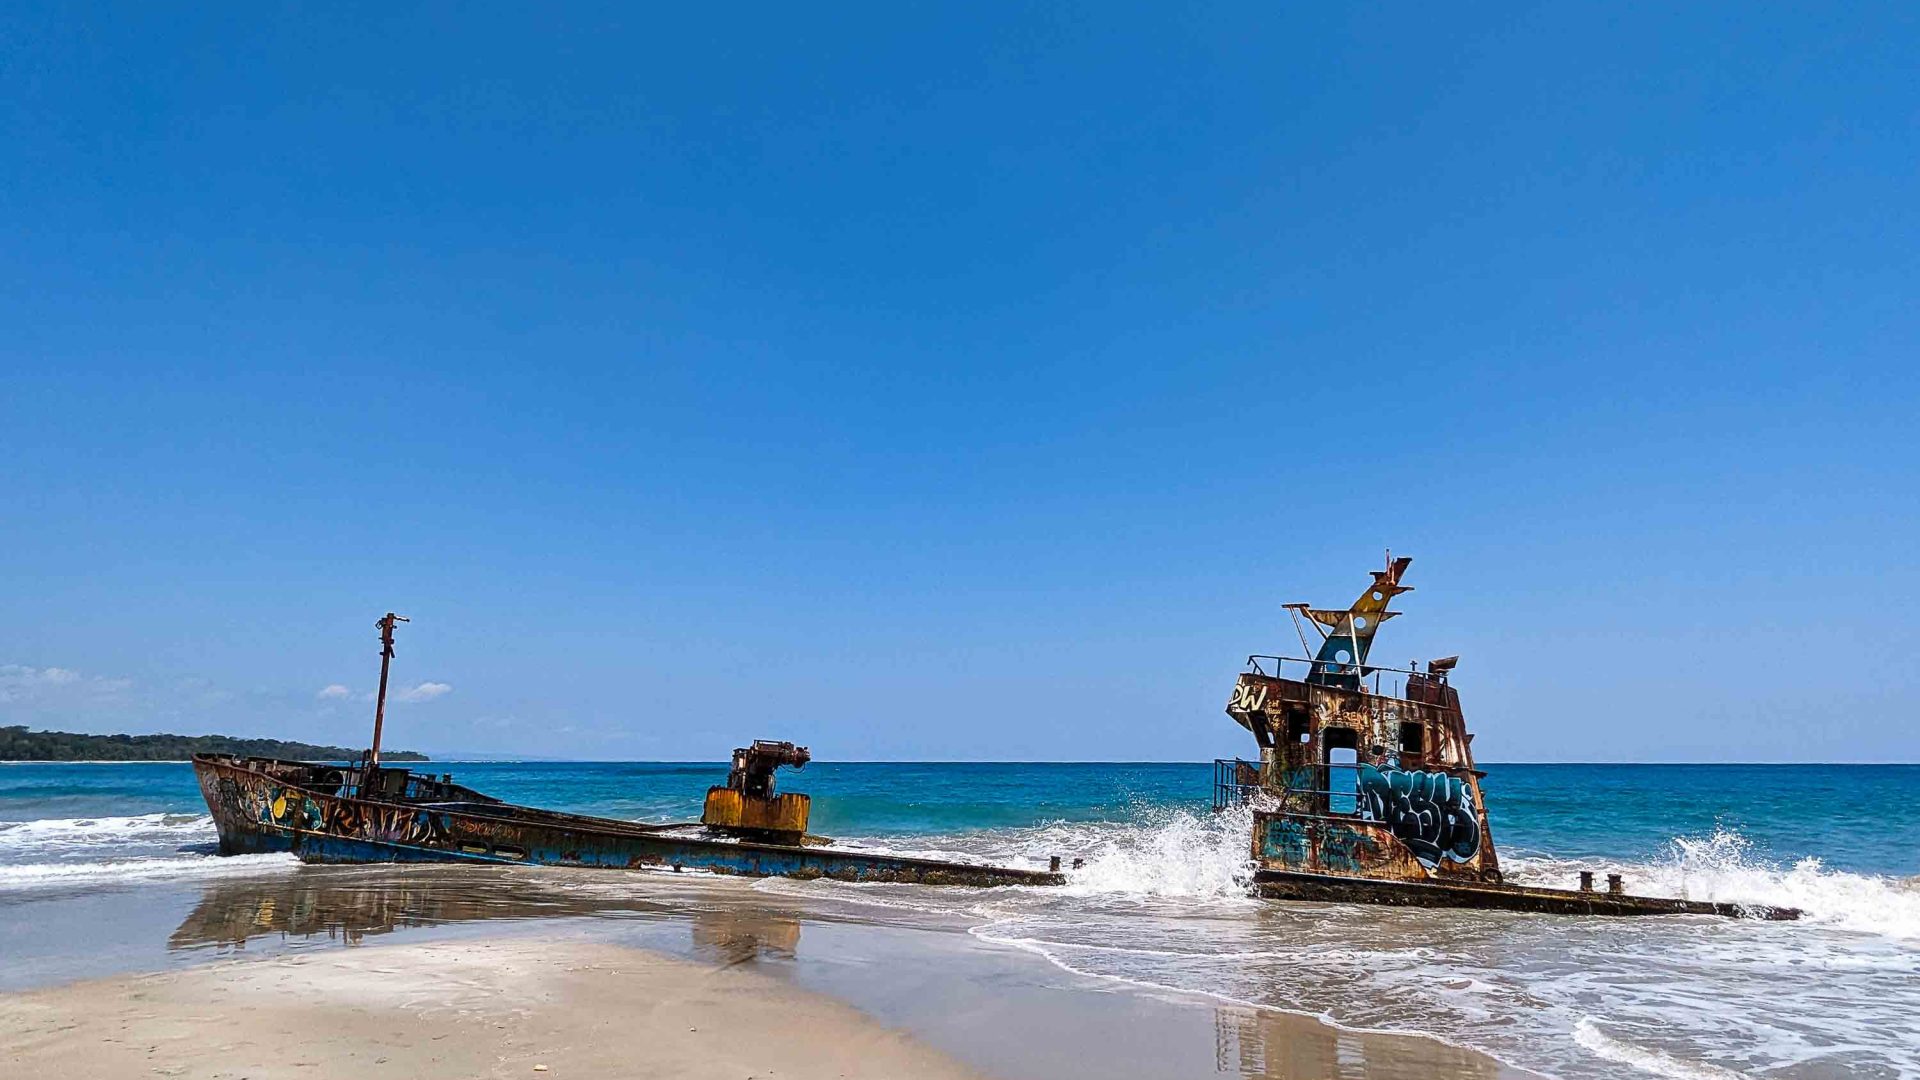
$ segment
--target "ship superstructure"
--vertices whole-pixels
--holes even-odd
[[[1298,625],[1312,627],[1320,638],[1308,656],[1251,655],[1228,700],[1226,712],[1256,738],[1260,761],[1216,761],[1214,807],[1251,806],[1255,888],[1270,897],[1608,914],[1708,913],[1794,918],[1794,910],[1627,895],[1620,875],[1610,875],[1605,893],[1594,889],[1590,872],[1575,891],[1508,884],[1502,873],[1469,734],[1451,678],[1458,656],[1400,669],[1369,663],[1376,634],[1386,621],[1400,614],[1388,605],[1412,589],[1401,582],[1412,559],[1391,557],[1353,603],[1342,610],[1287,604]]]

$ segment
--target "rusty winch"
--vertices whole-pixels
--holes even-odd
[[[803,767],[811,760],[808,749],[787,741],[755,740],[750,746],[734,750],[726,784],[709,788],[701,821],[706,826],[758,837],[799,844],[805,837],[810,808],[810,797],[799,793],[775,794],[775,770],[782,766]]]

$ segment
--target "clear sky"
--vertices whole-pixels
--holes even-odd
[[[1463,653],[1457,677],[1483,760],[1919,760],[1920,340],[1920,10],[1910,5],[1687,5],[1672,14],[1614,6],[987,5],[552,6],[16,4],[0,19],[0,722],[99,731],[215,732],[364,743],[380,613],[403,613],[389,746],[550,757],[716,759],[751,737],[796,738],[824,759],[1202,759],[1252,748],[1221,710],[1245,654],[1299,649],[1281,603],[1347,604],[1389,548],[1415,558],[1377,661]]]

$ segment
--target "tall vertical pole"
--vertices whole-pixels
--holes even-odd
[[[370,767],[378,767],[384,716],[384,707],[388,686],[390,662],[394,655],[394,629],[396,622],[407,622],[407,618],[389,612],[375,623],[381,633],[382,651],[382,662],[376,702],[376,713],[369,759]]]

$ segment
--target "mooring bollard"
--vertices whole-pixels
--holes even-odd
[[[1049,872],[1058,873],[1061,867],[1061,857],[1056,855],[1051,857],[1049,863]]]
[[[1592,892],[1594,887],[1594,875],[1592,871],[1584,870],[1579,872],[1579,889],[1583,892]]]
[[[1608,874],[1607,882],[1609,894],[1616,896],[1624,895],[1623,877],[1618,873]]]

